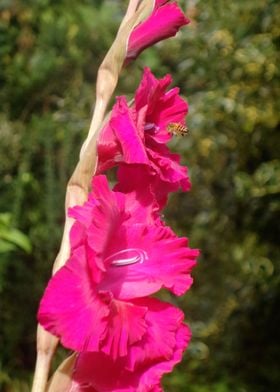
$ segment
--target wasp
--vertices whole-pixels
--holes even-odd
[[[180,136],[184,136],[188,134],[189,133],[189,129],[185,126],[178,123],[169,123],[167,127],[168,132],[172,133],[173,135]]]

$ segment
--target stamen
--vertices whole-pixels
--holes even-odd
[[[144,127],[144,130],[147,131],[148,131],[154,128],[155,127],[156,127],[154,123],[146,123]]]
[[[154,123],[146,123],[144,127],[144,130],[145,132],[156,133],[160,130],[160,127]]]
[[[143,263],[144,261],[148,259],[147,253],[142,249],[138,248],[127,248],[129,249],[124,249],[115,253],[111,255],[105,259],[105,263],[107,263],[111,265],[111,266],[118,267],[125,266],[137,263]]]

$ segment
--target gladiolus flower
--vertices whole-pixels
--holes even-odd
[[[131,345],[128,355],[125,357],[120,357],[115,360],[110,356],[101,352],[96,353],[88,352],[79,353],[77,358],[72,377],[71,391],[100,392],[110,391],[121,392],[131,392],[135,391],[148,392],[158,392],[162,391],[160,383],[163,375],[170,372],[177,363],[181,361],[182,355],[190,339],[191,335],[189,328],[183,322],[183,312],[171,305],[162,302],[156,299],[147,298],[133,301],[137,305],[146,308],[145,320],[147,327],[145,333],[140,340]]]
[[[120,166],[122,171],[130,165],[140,165],[143,169],[143,176],[148,175],[151,187],[161,207],[165,204],[168,192],[177,190],[181,187],[185,191],[190,189],[190,183],[186,168],[180,165],[180,156],[170,152],[166,144],[173,137],[167,128],[170,123],[184,125],[188,107],[187,103],[179,96],[179,88],[174,88],[166,92],[172,78],[168,75],[158,81],[147,67],[135,96],[135,102],[131,108],[127,103],[125,97],[119,97],[113,109],[111,119],[102,130],[98,144],[99,165],[97,169],[99,173],[115,165]]]
[[[86,205],[72,208],[69,214],[76,219],[70,236],[72,249],[70,259],[51,279],[41,301],[38,317],[40,323],[44,328],[60,338],[63,345],[76,351],[100,351],[115,358],[128,355],[129,347],[142,340],[148,328],[147,319],[148,306],[137,299],[153,294],[164,287],[177,295],[183,294],[192,284],[190,273],[199,251],[187,247],[187,239],[177,237],[170,228],[164,226],[155,215],[153,208],[148,209],[136,201],[132,202],[131,195],[110,191],[105,175],[93,177],[93,190]]]
[[[134,59],[146,48],[162,40],[176,35],[176,34],[181,27],[189,23],[189,21],[179,7],[176,2],[169,3],[168,0],[156,0],[152,14],[144,21],[135,27],[129,37],[127,48],[126,63],[127,63]]]

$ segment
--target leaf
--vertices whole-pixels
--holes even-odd
[[[0,254],[3,253],[7,253],[13,251],[15,248],[15,246],[11,243],[1,239],[0,237]]]
[[[23,233],[19,230],[11,227],[11,218],[10,214],[6,213],[2,213],[0,216],[0,253],[5,253],[19,248],[23,250],[27,253],[31,253],[31,244],[29,238]]]

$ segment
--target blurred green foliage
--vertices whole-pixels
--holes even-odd
[[[280,304],[279,251],[280,191],[279,134],[279,69],[278,64],[280,3],[275,0],[237,0],[230,2],[223,0],[193,0],[187,2],[188,14],[192,21],[177,37],[148,50],[122,74],[117,93],[132,95],[145,65],[149,65],[158,77],[170,71],[190,105],[188,120],[191,136],[173,141],[172,148],[180,152],[189,168],[193,186],[191,193],[173,195],[165,213],[166,219],[179,234],[189,236],[192,246],[201,249],[200,263],[196,269],[194,287],[185,297],[177,299],[163,293],[164,298],[182,306],[193,332],[193,338],[184,360],[165,380],[166,390],[172,392],[265,392],[278,390],[280,384],[279,309]],[[51,266],[57,252],[62,232],[65,185],[77,161],[80,146],[88,128],[94,97],[94,83],[98,66],[112,41],[123,12],[125,1],[69,0],[2,0],[0,4],[0,155],[1,159],[0,208],[0,289],[1,293],[0,330],[0,389],[4,391],[28,391],[34,366],[36,311],[40,297],[51,272]]]

